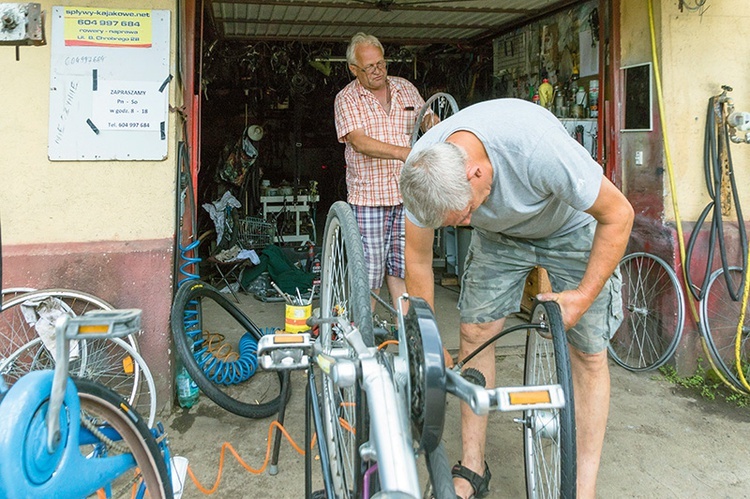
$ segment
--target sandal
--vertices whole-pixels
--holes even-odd
[[[489,482],[491,478],[491,474],[487,464],[485,461],[485,468],[483,477],[461,464],[458,460],[458,464],[454,465],[451,471],[453,478],[457,477],[467,480],[472,487],[474,493],[471,498],[481,498],[487,496],[489,493]]]

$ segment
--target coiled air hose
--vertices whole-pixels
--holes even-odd
[[[226,385],[237,384],[249,379],[257,370],[257,340],[248,332],[244,333],[239,342],[239,354],[235,360],[227,360],[232,351],[220,358],[216,356],[217,352],[205,338],[201,329],[201,316],[200,305],[197,300],[192,300],[186,305],[183,317],[184,331],[193,341],[193,354],[197,363],[202,369],[208,379],[215,383]],[[201,241],[197,239],[186,246],[181,245],[178,238],[177,246],[180,252],[181,263],[179,267],[179,274],[181,278],[178,282],[177,288],[188,282],[200,279],[198,270],[201,259],[198,255],[197,249]],[[189,206],[191,210],[195,205],[191,177],[188,171],[184,176],[178,171],[178,179],[186,181],[185,191],[189,199]],[[186,150],[180,149],[181,153],[179,164],[182,168],[186,167],[189,163]],[[182,211],[181,194],[183,190],[178,188],[176,213],[179,218]],[[193,224],[193,235],[196,231],[195,222]],[[270,334],[267,330],[263,334]]]
[[[239,342],[239,355],[237,359],[232,361],[221,360],[210,350],[208,342],[201,339],[195,344],[196,350],[194,354],[197,363],[206,375],[207,379],[217,384],[230,385],[240,383],[250,378],[257,371],[257,341],[249,332],[245,332]]]

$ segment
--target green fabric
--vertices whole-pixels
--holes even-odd
[[[286,255],[281,248],[275,245],[269,245],[260,253],[260,263],[252,268],[245,268],[242,273],[241,282],[242,287],[246,288],[258,277],[264,272],[268,272],[273,282],[283,291],[295,297],[298,288],[301,294],[307,293],[312,286],[314,275],[295,267],[293,262]]]

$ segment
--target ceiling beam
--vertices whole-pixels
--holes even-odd
[[[482,24],[457,24],[435,23],[405,23],[383,22],[358,22],[356,27],[380,28],[413,28],[446,29],[474,29],[485,30],[494,28],[494,25]],[[351,22],[332,21],[328,20],[312,21],[288,20],[279,20],[269,19],[265,20],[255,19],[223,18],[217,16],[216,21],[221,22],[229,22],[241,24],[246,24],[290,26],[310,26],[333,27],[346,27],[351,28]]]
[[[374,10],[380,10],[376,3],[355,3],[328,1],[297,1],[291,0],[287,1],[281,0],[221,0],[213,3],[242,4],[246,5],[267,6],[292,7],[301,8],[320,8]],[[448,13],[472,13],[509,14],[532,15],[538,12],[536,9],[523,9],[492,7],[446,7],[399,4],[396,2],[389,6],[389,11],[414,11]]]
[[[266,36],[266,35],[259,36],[247,35],[240,36],[234,35],[227,35],[224,40],[249,41],[293,42],[299,42],[303,43],[312,42],[348,43],[351,40],[351,36],[306,36],[302,37],[298,35],[283,36],[279,35]],[[439,44],[456,45],[456,38],[417,38],[395,37],[378,37],[382,43],[400,45],[420,45]]]

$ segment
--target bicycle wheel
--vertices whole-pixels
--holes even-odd
[[[523,431],[527,494],[528,498],[574,498],[576,493],[576,457],[574,403],[573,390],[567,342],[559,305],[552,302],[539,302],[532,307],[531,323],[547,326],[544,330],[529,328],[527,335],[524,380],[524,385],[539,385],[558,384],[562,387],[566,405],[560,409],[523,411]]]
[[[638,252],[627,255],[621,260],[619,267],[622,277],[622,288],[624,320],[609,342],[608,349],[610,355],[617,364],[631,371],[647,371],[656,369],[665,364],[674,353],[682,336],[685,306],[684,294],[674,270],[662,258],[646,253]]]
[[[321,319],[344,316],[359,329],[363,339],[368,346],[374,346],[373,328],[369,297],[370,293],[360,233],[350,205],[343,202],[335,202],[329,210],[324,233],[320,304]],[[365,421],[365,395],[358,381],[353,387],[340,387],[327,375],[323,372],[322,383],[323,417],[333,486],[336,497],[357,497],[361,487],[362,465],[358,447],[369,438]],[[320,327],[318,342],[326,354],[335,349],[349,349],[348,344],[337,336],[336,328],[324,321]],[[350,350],[346,356],[354,357],[355,353]]]
[[[455,99],[448,93],[439,92],[430,96],[420,110],[417,116],[411,139],[412,147],[420,137],[430,128],[439,122],[457,113],[459,109]]]
[[[192,280],[181,284],[174,299],[171,315],[171,328],[177,352],[189,374],[204,394],[221,407],[235,414],[250,418],[265,418],[278,412],[281,402],[283,376],[281,372],[254,371],[257,365],[257,344],[254,351],[244,351],[241,344],[239,360],[233,362],[220,359],[213,354],[211,333],[220,331],[228,345],[239,345],[244,333],[249,332],[256,341],[263,335],[262,331],[239,309],[215,288],[202,281]],[[244,372],[245,376],[235,377],[239,372]]]
[[[135,484],[144,483],[150,498],[173,498],[171,481],[165,460],[154,437],[146,423],[137,412],[127,405],[123,406],[122,398],[116,393],[99,384],[88,380],[74,379],[81,405],[81,426],[87,428],[96,441],[80,445],[81,454],[92,460],[100,458],[109,459],[124,453],[131,453],[136,463],[136,474],[130,473],[123,474],[110,484],[113,497],[132,497]]]
[[[737,328],[741,310],[741,301],[732,301],[725,281],[723,269],[717,269],[710,277],[704,298],[700,303],[700,326],[710,352],[715,363],[731,383],[741,390],[747,391],[747,387],[741,381],[736,363],[736,350]],[[741,331],[740,348],[740,362],[746,365],[750,356],[750,315],[746,312]],[[742,270],[737,267],[729,267],[731,283],[736,287],[742,278]],[[747,380],[750,374],[745,366],[743,373]]]
[[[93,295],[75,290],[61,289],[46,289],[21,294],[3,302],[0,315],[0,373],[5,374],[9,385],[31,370],[54,369],[54,336],[47,333],[49,327],[53,328],[56,317],[63,314],[78,316],[90,310],[113,310],[112,305]],[[133,334],[116,342],[109,339],[86,340],[72,343],[70,365],[70,375],[96,381],[119,393],[142,414],[149,416],[149,424],[153,423],[157,403],[153,380],[144,360],[140,357],[137,339]],[[123,341],[129,346],[130,352],[124,346]]]
[[[149,427],[154,425],[156,413],[156,389],[152,374],[145,361],[129,342],[119,338],[81,341],[80,352],[87,352],[69,361],[69,371],[71,376],[96,382],[116,392],[141,414],[145,416]],[[36,338],[19,349],[6,359],[0,363],[0,373],[10,386],[28,372],[42,370],[54,370],[55,360],[40,338]]]

